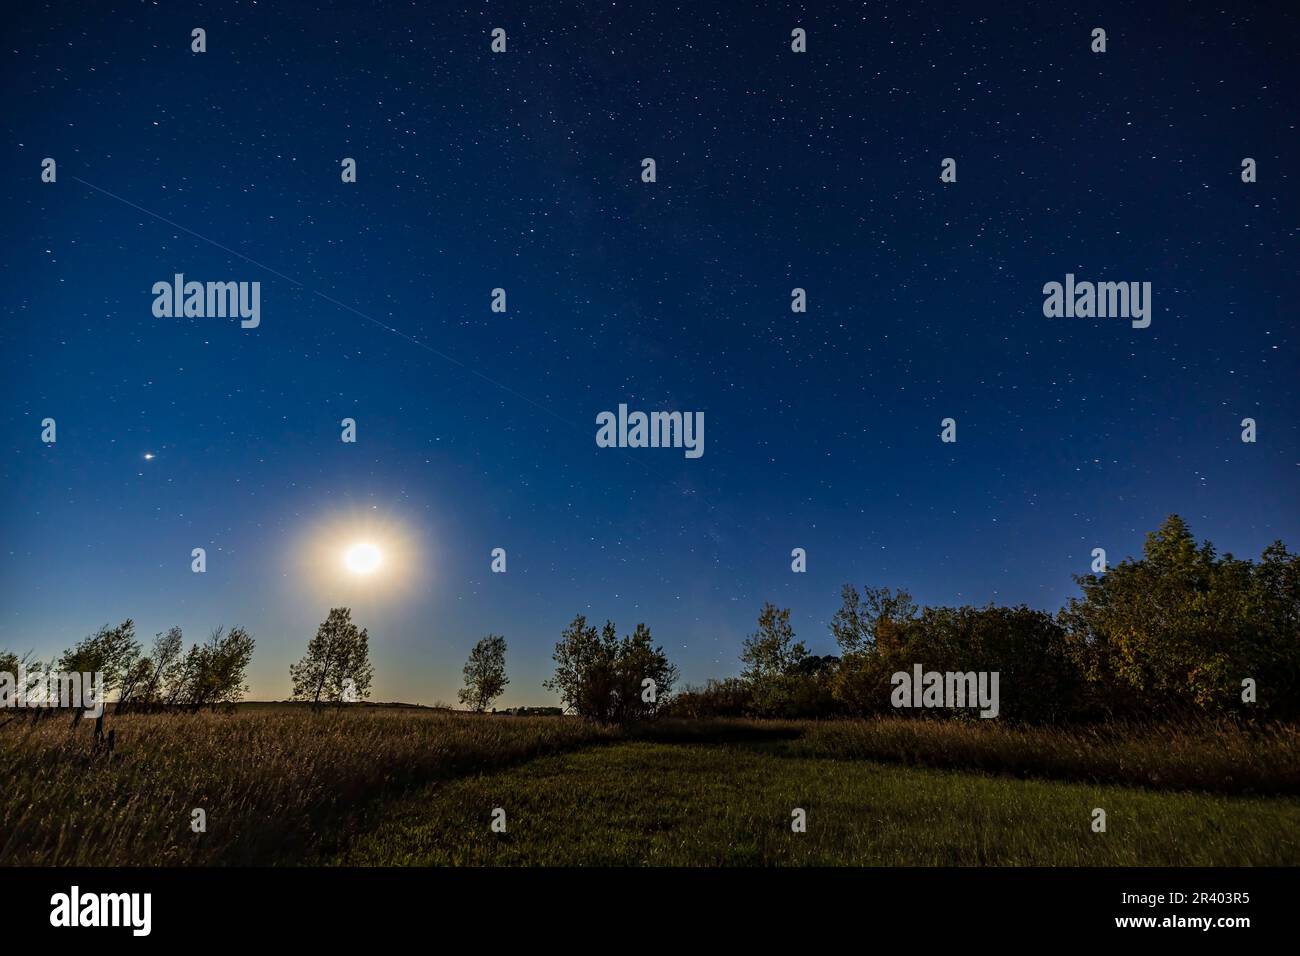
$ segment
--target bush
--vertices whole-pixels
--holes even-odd
[[[687,686],[684,691],[676,695],[664,710],[664,716],[697,719],[718,717],[737,718],[750,716],[754,711],[752,686],[737,678],[728,678],[724,680],[709,679],[703,687]]]
[[[1172,515],[1161,528],[1147,536],[1142,559],[1126,560],[1103,574],[1078,577],[1084,596],[1072,600],[1059,616],[1076,663],[1089,684],[1091,703],[1109,715],[1176,716],[1191,712],[1210,715],[1235,714],[1293,718],[1300,714],[1300,556],[1290,554],[1279,540],[1265,550],[1259,563],[1218,556],[1210,542],[1197,546],[1185,522]],[[1254,703],[1243,700],[1243,681],[1252,680],[1258,694]]]
[[[957,608],[928,608],[898,632],[889,647],[846,654],[833,685],[837,698],[855,713],[882,713],[890,710],[891,676],[898,671],[909,672],[918,664],[928,671],[953,672],[997,672],[999,676],[1000,715],[1007,719],[1040,722],[1057,721],[1073,712],[1081,680],[1076,666],[1068,655],[1064,633],[1048,614],[1025,607],[965,607]],[[971,712],[960,708],[952,716],[971,717]]]

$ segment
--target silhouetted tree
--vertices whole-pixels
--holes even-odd
[[[506,640],[503,636],[492,634],[479,640],[472,649],[463,670],[465,686],[457,692],[460,702],[479,712],[485,711],[492,701],[501,695],[509,681],[505,671]]]
[[[741,658],[744,665],[742,679],[758,684],[794,671],[810,655],[803,641],[794,642],[794,630],[789,622],[790,608],[780,609],[768,601],[760,612],[758,619],[758,630],[745,639]]]
[[[309,700],[318,706],[322,699],[340,703],[344,701],[346,689],[350,686],[358,701],[369,696],[373,672],[368,653],[368,634],[366,629],[357,627],[351,620],[351,609],[344,607],[333,607],[310,642],[305,656],[290,668],[294,700]]]
[[[654,646],[649,626],[638,622],[632,635],[626,636],[618,643],[615,657],[613,719],[618,722],[629,722],[653,717],[670,697],[678,675],[677,668],[669,662],[661,646]]]
[[[789,609],[780,609],[768,601],[759,612],[757,631],[744,640],[741,660],[744,665],[741,680],[750,688],[750,705],[753,713],[760,716],[783,717],[804,717],[829,715],[836,707],[830,688],[834,658],[825,661],[810,654],[804,642],[795,640]]]
[[[118,689],[123,678],[133,666],[140,652],[140,646],[134,637],[134,623],[130,618],[114,628],[104,625],[95,633],[83,639],[72,648],[64,651],[55,665],[55,669],[62,672],[102,673],[105,693]]]
[[[619,640],[614,623],[608,620],[600,632],[588,623],[584,615],[578,615],[564,631],[553,656],[557,666],[555,676],[543,682],[546,688],[559,693],[566,707],[587,718],[603,722],[636,720],[651,716],[670,696],[678,670],[668,660],[661,646],[653,646],[649,628],[640,623],[632,635]],[[647,680],[653,681],[654,700],[647,700],[650,690]]]
[[[180,627],[172,627],[166,632],[157,634],[150,656],[145,659],[150,665],[149,671],[136,697],[138,705],[156,708],[169,698],[171,689],[179,682],[183,665],[183,635]]]
[[[179,704],[195,711],[205,706],[232,705],[240,699],[247,690],[245,673],[253,652],[254,639],[243,627],[232,627],[228,633],[222,626],[213,630],[207,643],[191,647],[179,668],[175,698]]]

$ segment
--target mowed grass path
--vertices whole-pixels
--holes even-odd
[[[677,866],[740,865],[1295,865],[1299,863],[1300,801],[1289,798],[1234,797],[1013,778],[800,755],[794,742],[719,744],[625,742],[535,760],[504,770],[436,784],[391,805],[376,829],[361,835],[332,862],[353,865],[654,865]],[[489,824],[495,807],[506,810],[507,833],[492,833]],[[807,832],[791,832],[791,810],[807,810]],[[1092,809],[1106,809],[1107,833],[1091,831]]]

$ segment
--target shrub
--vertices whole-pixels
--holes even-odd
[[[1279,540],[1265,550],[1259,563],[1218,555],[1209,541],[1197,546],[1185,522],[1175,514],[1145,540],[1143,558],[1126,560],[1103,574],[1076,578],[1084,593],[1058,615],[1076,662],[1090,685],[1091,701],[1106,713],[1119,715],[1246,714],[1291,718],[1300,714],[1300,556],[1290,554]],[[1259,695],[1254,703],[1243,701],[1243,680],[1252,679]]]

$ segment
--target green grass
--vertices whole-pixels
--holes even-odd
[[[437,784],[391,806],[381,824],[332,861],[357,865],[664,865],[668,866],[751,865],[1295,865],[1299,862],[1300,802],[1285,798],[1238,797],[1014,778],[803,755],[803,741],[720,743],[625,742],[535,760],[504,770]],[[1093,833],[1090,825],[1094,806],[1107,810],[1107,833]],[[506,810],[507,833],[492,833],[489,824],[494,807]],[[807,810],[807,833],[791,832],[791,810]]]
[[[0,713],[0,865],[289,865],[320,860],[383,863],[775,864],[780,863],[1299,863],[1300,734],[1292,727],[1183,726],[1050,729],[895,718],[859,721],[668,720],[628,730],[596,726],[575,718],[472,715],[402,707],[311,708],[268,704],[241,707],[232,713],[109,715],[105,725],[116,732],[116,753],[96,746],[90,721],[70,728],[66,714],[35,721],[27,714]],[[789,833],[789,812],[798,805],[810,812],[807,834]],[[1087,828],[1094,805],[1108,810],[1109,833],[1094,834]],[[508,833],[492,835],[487,824],[496,805],[507,810]],[[190,830],[193,808],[207,811],[207,832]]]

